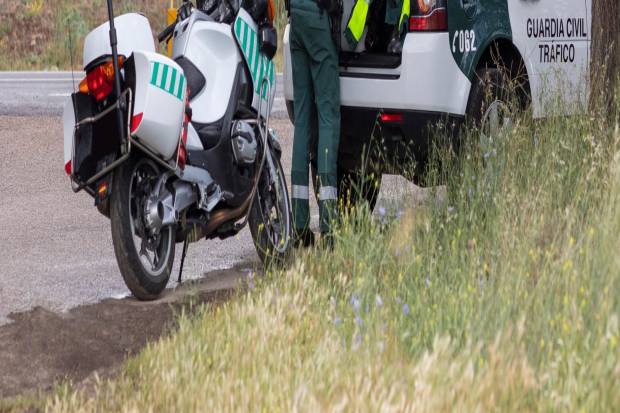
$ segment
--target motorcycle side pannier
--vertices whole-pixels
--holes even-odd
[[[163,55],[147,52],[134,52],[135,77],[134,102],[133,113],[131,125],[131,136],[166,160],[171,159],[175,154],[182,130],[187,86],[183,70],[177,63]]]

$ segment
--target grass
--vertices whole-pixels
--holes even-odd
[[[130,360],[117,378],[101,381],[88,393],[66,386],[47,400],[47,411],[429,411],[616,411],[620,406],[620,297],[620,134],[617,112],[600,115],[534,121],[524,116],[498,138],[487,154],[465,149],[463,157],[437,151],[432,176],[448,180],[446,199],[431,197],[423,207],[401,211],[382,211],[373,217],[363,208],[351,212],[341,223],[333,252],[313,250],[300,253],[289,270],[272,270],[231,301],[218,307],[202,306],[196,313],[180,315],[177,330]]]

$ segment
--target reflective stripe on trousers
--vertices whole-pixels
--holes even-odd
[[[308,186],[300,185],[292,185],[292,195],[291,197],[296,199],[309,200],[309,188]]]
[[[337,198],[337,188],[333,186],[321,186],[319,190],[319,200],[321,201],[336,200]]]

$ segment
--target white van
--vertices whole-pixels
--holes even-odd
[[[340,78],[342,111],[340,157],[341,177],[358,167],[363,146],[368,143],[377,118],[382,125],[383,155],[392,160],[376,172],[407,174],[410,164],[405,165],[403,155],[414,157],[417,166],[414,175],[406,174],[409,179],[422,183],[432,129],[445,126],[455,139],[465,118],[477,122],[483,128],[510,123],[510,112],[507,101],[516,99],[525,108],[531,108],[534,118],[546,117],[557,109],[550,100],[560,95],[571,104],[561,107],[565,113],[579,113],[587,105],[591,35],[591,0],[412,0],[409,27],[401,54],[389,54],[382,51],[380,42],[370,45],[362,39],[357,50],[340,52]],[[293,90],[288,25],[284,34],[284,92],[292,121]],[[346,0],[342,25],[344,29],[352,6],[352,0]],[[512,96],[506,96],[507,84],[514,81],[520,86],[512,89]],[[374,30],[374,39],[378,30],[370,17],[366,30]],[[372,7],[385,7],[386,0],[373,0]]]

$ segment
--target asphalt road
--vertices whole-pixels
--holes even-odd
[[[84,72],[77,71],[73,72],[0,72],[0,86],[2,93],[0,100],[0,115],[19,116],[61,116],[64,103],[69,95],[78,89],[79,83],[84,77]],[[272,117],[282,119],[287,116],[281,88],[279,88],[272,112]],[[282,75],[277,75],[277,84],[282,85]]]
[[[63,101],[71,90],[71,73],[0,73],[0,84],[3,90],[0,100],[0,324],[10,321],[10,313],[26,311],[39,306],[52,311],[65,311],[80,304],[93,303],[109,297],[125,297],[128,293],[117,267],[112,245],[109,221],[97,212],[90,197],[84,193],[74,194],[63,170],[62,122],[60,117]],[[202,241],[190,245],[184,272],[184,279],[198,279],[215,270],[234,268],[247,272],[259,265],[249,232],[246,228],[238,236],[225,240]],[[427,194],[400,177],[384,176],[378,207],[403,208],[420,202]],[[280,87],[272,126],[276,129],[283,145],[283,167],[290,172],[292,138],[292,126],[286,117]],[[218,274],[220,284],[228,288],[238,280],[239,271],[224,272]],[[174,287],[181,255],[179,246],[169,287]],[[312,203],[312,228],[317,226],[317,205]]]

